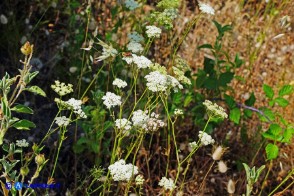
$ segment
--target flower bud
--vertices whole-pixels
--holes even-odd
[[[230,179],[227,185],[227,192],[230,194],[234,194],[235,190],[235,182],[231,179]]]
[[[225,173],[228,169],[226,164],[222,161],[219,161],[218,164],[218,169],[221,173]]]
[[[21,51],[25,56],[26,54],[26,56],[31,54],[33,50],[33,45],[31,45],[28,41],[21,47]]]
[[[44,154],[38,154],[35,158],[35,160],[36,164],[40,166],[41,165],[46,161]]]
[[[20,173],[22,176],[26,176],[29,172],[29,169],[26,165],[25,167],[21,167],[20,172]]]

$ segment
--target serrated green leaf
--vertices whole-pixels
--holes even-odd
[[[213,48],[211,44],[204,44],[197,47],[199,49],[205,48],[212,49]]]
[[[239,124],[241,113],[240,109],[238,108],[234,108],[234,109],[230,111],[230,115],[229,116],[230,120],[234,122],[235,124]]]
[[[262,133],[262,136],[267,139],[272,140],[276,141],[274,140],[276,140],[276,136],[272,134],[270,130],[265,131],[267,132]]]
[[[294,133],[294,128],[291,127],[286,129],[285,130],[283,134],[283,137],[282,142],[289,143],[291,142],[292,137]]]
[[[280,106],[283,107],[285,107],[289,105],[289,102],[285,99],[281,97],[279,97],[273,100]]]
[[[276,136],[279,135],[282,130],[282,128],[277,124],[271,124],[269,128],[272,134]]]
[[[28,88],[25,88],[25,90],[31,92],[35,93],[44,97],[46,97],[46,94],[40,87],[36,86],[32,86]]]
[[[293,93],[293,86],[291,85],[284,85],[279,91],[279,96],[289,95],[289,94]]]
[[[219,85],[222,86],[227,86],[228,83],[230,83],[234,76],[234,73],[230,72],[226,72],[221,74],[220,73],[219,81]]]
[[[225,101],[227,104],[230,110],[231,109],[232,109],[236,107],[236,103],[234,99],[232,99],[234,98],[226,94],[224,94]]]
[[[259,113],[257,113],[261,121],[266,122],[268,122],[270,119],[270,121],[274,121],[275,117],[275,115],[272,110],[271,110],[267,108],[261,108],[260,110],[262,111],[264,115],[262,115]]]
[[[263,86],[263,90],[268,98],[271,99],[273,98],[274,94],[274,93],[273,89],[269,86],[265,84]]]
[[[12,126],[19,130],[30,130],[31,128],[35,128],[36,126],[34,123],[28,120],[22,119],[24,120],[21,120],[13,124]]]
[[[251,93],[249,98],[245,101],[245,104],[248,106],[253,106],[256,100],[254,93]]]
[[[24,113],[33,114],[33,110],[27,106],[19,104],[19,105],[14,106],[16,107],[11,108],[11,110],[19,113]]]
[[[266,150],[267,159],[270,160],[277,158],[279,151],[279,150],[278,146],[275,145],[271,143],[270,143],[266,146],[265,150]]]

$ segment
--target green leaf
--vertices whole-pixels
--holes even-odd
[[[173,102],[174,104],[178,104],[182,103],[182,94],[180,93],[174,93],[172,97]]]
[[[265,150],[266,150],[267,159],[270,160],[277,158],[279,151],[279,150],[278,146],[275,145],[271,143],[270,143],[266,146]]]
[[[19,130],[30,130],[31,128],[35,128],[36,126],[34,123],[28,120],[22,119],[24,120],[21,120],[13,124],[12,126]]]
[[[276,140],[276,136],[272,133],[270,129],[266,131],[267,132],[262,133],[262,136],[267,139],[272,140],[276,141],[274,140]]]
[[[29,73],[26,83],[27,84],[31,82],[31,80],[37,76],[39,72],[38,71],[34,71],[36,72]]]
[[[250,97],[245,101],[245,104],[248,106],[253,106],[256,100],[254,93],[251,93]]]
[[[275,115],[272,110],[271,110],[267,108],[261,108],[260,110],[262,111],[264,115],[262,115],[259,113],[257,113],[261,121],[266,122],[268,122],[270,119],[270,121],[274,121],[275,117]]]
[[[282,128],[277,124],[271,124],[269,128],[272,134],[276,136],[279,135],[282,130]]]
[[[279,106],[284,107],[288,106],[289,104],[289,102],[285,99],[281,97],[279,97],[275,99],[275,102],[278,103]]]
[[[246,109],[243,111],[245,116],[249,118],[251,118],[253,113],[252,110]]]
[[[204,71],[209,74],[212,74],[214,71],[214,67],[215,61],[212,59],[205,57],[204,60]]]
[[[273,89],[269,86],[265,84],[263,86],[263,90],[268,98],[271,99],[273,98],[274,94],[274,93]]]
[[[234,122],[235,124],[239,124],[241,113],[240,109],[238,108],[234,108],[234,109],[230,111],[230,115],[229,116],[230,120]]]
[[[184,107],[186,107],[190,104],[193,99],[193,96],[190,94],[186,96],[184,100]]]
[[[11,110],[10,110],[8,101],[6,97],[2,97],[1,100],[1,109],[4,115],[9,119],[11,118]]]
[[[24,105],[19,104],[19,105],[14,106],[16,107],[11,108],[11,110],[19,113],[24,113],[33,114],[33,110],[30,108]]]
[[[25,90],[31,92],[35,93],[44,97],[46,97],[46,94],[40,87],[36,86],[32,86],[28,88],[25,88]]]
[[[234,98],[226,94],[224,94],[225,101],[227,104],[230,110],[231,109],[232,109],[236,107],[236,103],[234,99],[232,99]]]
[[[282,96],[290,94],[293,92],[293,86],[291,85],[284,85],[279,91],[279,96]]]
[[[294,133],[294,128],[290,127],[286,129],[285,130],[283,134],[283,137],[282,142],[289,143],[291,142],[292,136]]]
[[[216,78],[210,77],[206,79],[204,83],[204,87],[210,90],[216,90],[218,87],[218,83]]]
[[[228,83],[230,83],[234,76],[234,73],[230,72],[226,72],[221,74],[220,73],[219,81],[219,85],[222,86],[227,86]]]
[[[211,49],[213,48],[211,44],[204,44],[199,46],[198,45],[198,49],[206,48]]]
[[[234,62],[236,67],[238,68],[242,66],[241,65],[245,62],[243,60],[239,58],[239,54],[236,54]]]

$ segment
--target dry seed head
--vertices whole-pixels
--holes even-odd
[[[220,160],[225,151],[225,148],[221,147],[223,146],[218,146],[214,151],[212,155],[213,160],[217,161]]]
[[[234,194],[235,190],[235,183],[231,178],[228,182],[227,186],[227,190],[229,194]]]
[[[225,162],[221,161],[219,161],[218,164],[218,170],[222,173],[223,173],[227,172],[228,168]]]

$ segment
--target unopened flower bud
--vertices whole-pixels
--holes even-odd
[[[35,161],[37,165],[42,165],[46,160],[44,154],[39,154],[35,157]]]
[[[26,56],[31,54],[33,50],[33,45],[31,45],[28,41],[21,47],[21,51],[25,56],[26,54]]]
[[[218,164],[218,169],[221,173],[225,173],[228,169],[226,164],[222,161],[219,161]]]
[[[227,190],[229,194],[234,194],[235,190],[235,183],[231,178],[228,182],[227,186]]]
[[[26,176],[29,172],[29,169],[26,165],[25,167],[21,167],[20,172],[20,173],[22,176]]]
[[[218,146],[215,150],[212,155],[213,160],[218,161],[216,160],[220,160],[224,152],[224,148],[222,146]]]

